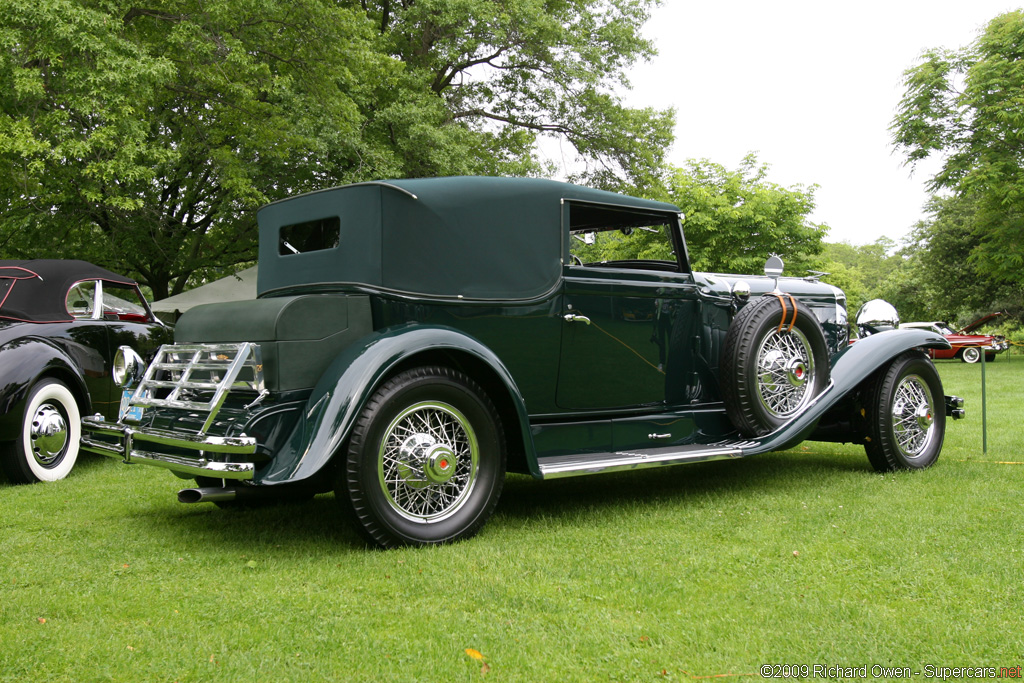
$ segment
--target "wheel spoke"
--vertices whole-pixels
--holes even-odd
[[[761,403],[770,413],[778,417],[789,417],[803,408],[810,399],[814,376],[813,356],[807,338],[797,328],[787,332],[772,331],[766,336],[758,349],[757,358],[758,375],[757,388]]]
[[[934,407],[930,393],[922,378],[916,375],[909,375],[900,381],[894,394],[892,405],[892,429],[897,448],[908,457],[914,457],[924,452],[930,441],[934,432],[932,419]]]
[[[407,518],[416,521],[435,521],[451,515],[464,504],[475,482],[479,456],[475,434],[469,421],[453,406],[437,402],[423,402],[409,407],[393,420],[382,439],[379,460],[381,486],[393,508]]]

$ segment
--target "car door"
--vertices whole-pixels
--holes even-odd
[[[644,216],[609,211],[598,228],[594,240],[587,237],[589,230],[577,230],[573,237],[571,263],[564,266],[562,301],[563,328],[556,401],[560,409],[572,411],[612,411],[645,407],[655,411],[686,404],[697,397],[700,387],[693,353],[699,329],[699,305],[696,287],[681,258],[681,237],[675,217]]]

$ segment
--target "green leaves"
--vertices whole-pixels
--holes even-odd
[[[672,113],[627,108],[615,91],[624,83],[625,68],[654,54],[652,45],[639,34],[653,0],[422,0],[415,3],[367,3],[389,51],[407,66],[410,78],[417,79],[444,102],[444,119],[439,126],[463,128],[471,137],[488,142],[493,154],[511,149],[501,144],[515,138],[517,148],[528,153],[535,173],[537,154],[532,145],[537,136],[560,137],[571,143],[582,168],[573,179],[614,190],[646,184],[655,177],[671,139]]]
[[[785,260],[787,274],[804,275],[806,270],[817,265],[816,254],[820,253],[827,226],[813,224],[806,218],[814,208],[814,186],[785,188],[767,181],[768,165],[759,163],[754,154],[745,157],[738,170],[733,171],[707,160],[690,160],[684,169],[677,169],[669,181],[669,200],[679,206],[685,215],[684,228],[693,269],[712,272],[761,273],[767,256],[774,253]]]
[[[1024,265],[1024,170],[1021,166],[1024,151],[1024,13],[1019,10],[995,17],[972,45],[956,51],[934,50],[925,53],[921,63],[905,72],[906,91],[892,126],[895,147],[906,155],[909,165],[937,154],[942,160],[942,166],[929,183],[933,191],[950,191],[976,206],[971,225],[977,241],[969,257],[983,275],[1004,283],[1019,281]]]
[[[639,31],[654,0],[420,0],[416,2],[305,0],[200,0],[143,6],[121,0],[0,0],[0,195],[0,255],[7,257],[65,256],[89,259],[139,278],[159,299],[256,258],[255,210],[263,203],[305,191],[376,178],[465,174],[532,175],[543,171],[538,139],[549,135],[569,140],[580,161],[575,179],[616,190],[656,186],[672,126],[672,113],[627,108],[616,93],[627,67],[654,52]]]

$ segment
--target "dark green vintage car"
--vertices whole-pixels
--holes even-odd
[[[872,465],[881,470],[926,467],[940,455],[947,415],[959,416],[958,398],[946,396],[924,349],[949,347],[941,336],[922,330],[894,330],[893,315],[866,315],[858,343],[850,345],[844,294],[814,278],[782,278],[778,258],[764,277],[692,273],[678,209],[671,205],[541,179],[463,177],[362,183],[298,196],[261,208],[258,299],[189,309],[175,328],[175,344],[164,346],[147,369],[129,349],[124,349],[117,379],[133,391],[132,412],[116,422],[97,416],[83,420],[83,448],[134,463],[152,463],[198,483],[178,494],[181,502],[231,502],[333,491],[368,539],[383,546],[447,542],[470,536],[481,528],[497,504],[506,470],[548,478],[738,457],[788,448],[805,439],[864,443]]]

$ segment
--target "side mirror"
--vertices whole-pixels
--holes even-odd
[[[764,272],[767,277],[776,278],[780,277],[783,273],[784,265],[782,259],[775,255],[773,255],[765,262]]]

